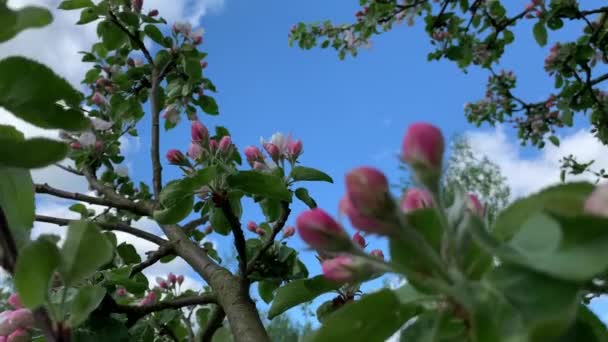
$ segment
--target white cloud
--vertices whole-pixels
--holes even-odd
[[[152,9],[158,9],[161,16],[165,18],[169,24],[171,24],[177,21],[185,21],[189,22],[194,26],[199,26],[201,18],[210,11],[216,11],[221,9],[224,4],[224,0],[200,0],[196,1],[188,0],[174,0],[170,1],[164,0],[144,0],[144,11],[148,11]]]
[[[466,133],[474,151],[486,156],[500,167],[503,174],[507,179],[508,183],[515,198],[537,191],[545,187],[559,182],[560,164],[559,160],[563,157],[573,154],[581,161],[596,160],[593,165],[594,169],[608,168],[608,149],[604,146],[587,130],[580,130],[570,135],[560,137],[561,142],[559,148],[549,143],[533,157],[529,158],[523,156],[518,142],[508,138],[502,127],[498,127],[493,131],[471,131]],[[593,181],[596,179],[591,175],[567,176],[568,181],[583,180]]]

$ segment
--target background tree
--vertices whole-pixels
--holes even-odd
[[[289,35],[290,41],[305,49],[313,48],[318,44],[323,48],[334,47],[341,59],[349,55],[356,56],[360,48],[369,45],[372,37],[394,28],[403,21],[412,26],[421,19],[434,50],[427,55],[429,60],[448,59],[464,70],[473,66],[487,70],[489,74],[485,95],[481,100],[468,102],[464,114],[473,125],[504,123],[512,124],[517,130],[517,136],[521,142],[542,148],[547,141],[559,146],[556,131],[563,127],[572,127],[575,115],[585,114],[589,118],[590,130],[604,144],[608,144],[608,96],[604,90],[608,75],[601,65],[608,62],[608,7],[603,2],[567,0],[532,0],[527,3],[496,0],[360,0],[361,9],[354,14],[354,22],[338,25],[327,21],[320,24],[299,23],[293,26]],[[506,50],[515,40],[515,26],[525,26],[540,46],[546,46],[552,31],[576,31],[581,33],[573,40],[556,43],[547,52],[543,68],[553,80],[554,90],[541,101],[531,101],[517,93],[517,71],[500,70],[500,61]],[[562,162],[562,180],[569,174],[579,174],[587,171],[594,161],[577,161],[576,156],[565,156]],[[606,178],[605,170],[589,170],[600,178]]]

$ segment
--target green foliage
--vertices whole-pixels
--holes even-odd
[[[15,267],[14,284],[23,305],[29,308],[36,308],[45,303],[48,295],[49,286],[55,269],[59,266],[61,259],[59,251],[53,242],[43,238],[37,240],[29,243],[20,250],[20,254]]]
[[[295,166],[291,171],[291,176],[294,181],[323,181],[333,183],[333,179],[328,175],[321,171],[312,168],[300,166]]]
[[[291,201],[291,194],[282,180],[278,177],[272,174],[267,174],[256,171],[240,171],[233,175],[230,175],[227,179],[228,183],[231,187],[252,195],[258,195],[274,199],[286,201]]]
[[[21,133],[11,126],[0,125],[0,133],[3,134],[0,138],[0,165],[27,169],[28,168],[38,168],[52,164],[61,161],[67,155],[67,146],[63,143],[58,141],[45,138],[40,138],[24,139]]]
[[[106,290],[102,287],[98,286],[86,286],[79,289],[71,304],[70,317],[70,323],[72,327],[76,327],[85,321],[93,310],[97,308],[106,294]]]
[[[18,117],[35,125],[44,128],[58,128],[72,131],[85,129],[89,126],[89,122],[80,111],[79,106],[83,96],[66,81],[58,76],[47,67],[37,62],[21,57],[9,57],[0,61],[0,105]]]
[[[310,279],[302,279],[291,282],[277,290],[276,294],[268,313],[268,318],[272,319],[289,309],[301,304],[312,300],[322,294],[336,290],[340,287],[340,284],[329,281],[322,276],[317,276]]]
[[[50,12],[46,9],[39,7],[29,6],[14,10],[7,7],[6,1],[2,1],[0,4],[0,22],[4,23],[0,29],[0,43],[4,42],[13,38],[21,31],[31,28],[37,28],[45,26],[52,22],[53,18]]]
[[[66,284],[74,284],[86,277],[92,275],[102,266],[111,260],[113,252],[112,244],[108,240],[93,223],[82,221],[76,221],[70,223],[65,241],[61,250],[62,255],[60,269],[63,279]]]
[[[0,167],[0,206],[3,211],[12,234],[18,246],[22,245],[28,240],[30,231],[33,225],[35,213],[34,212],[34,188],[31,177],[30,172],[26,170],[13,168]]]

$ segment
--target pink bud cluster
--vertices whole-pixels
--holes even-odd
[[[443,41],[447,39],[450,35],[451,34],[447,31],[443,30],[437,30],[432,33],[432,38],[437,41]]]
[[[203,29],[192,30],[192,24],[185,22],[176,22],[173,26],[173,32],[176,34],[181,34],[185,39],[190,41],[194,45],[200,45],[203,41],[203,33],[204,33]]]
[[[550,48],[550,52],[548,56],[545,58],[544,63],[545,63],[544,67],[546,71],[551,71],[555,68],[558,61],[559,61],[560,53],[562,49],[562,47],[560,43],[556,43]]]
[[[159,288],[163,290],[167,290],[172,289],[176,287],[176,285],[180,285],[182,284],[184,280],[184,276],[182,275],[176,275],[172,273],[169,273],[166,278],[158,277],[156,279],[157,284]]]
[[[33,313],[28,309],[24,309],[17,294],[12,294],[8,300],[9,305],[15,310],[8,310],[0,313],[0,341],[21,342],[31,341],[29,330],[34,327],[34,320]]]
[[[207,159],[211,157],[228,157],[232,154],[234,147],[230,136],[223,136],[218,143],[215,139],[210,138],[209,132],[206,126],[196,119],[191,124],[191,142],[188,148],[187,154],[196,164],[204,162]],[[167,154],[167,159],[170,164],[190,167],[191,164],[183,153],[176,149],[172,149]]]
[[[249,221],[247,225],[247,229],[251,232],[256,234],[262,237],[263,236],[266,234],[266,231],[261,227],[259,225],[252,221]]]
[[[139,305],[140,307],[153,305],[156,301],[157,300],[157,296],[156,292],[152,291],[149,291],[147,295],[139,302]]]
[[[295,140],[289,135],[287,137],[281,133],[274,133],[268,142],[263,138],[261,138],[261,143],[267,154],[274,163],[280,163],[285,160],[289,161],[293,165],[303,152],[303,146],[301,140]],[[253,169],[261,171],[268,170],[271,168],[272,164],[266,160],[260,149],[254,146],[247,146],[244,151],[247,161]]]

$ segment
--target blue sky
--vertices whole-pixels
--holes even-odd
[[[278,131],[292,134],[304,143],[303,165],[321,169],[333,177],[336,184],[312,183],[307,187],[320,206],[333,214],[344,191],[343,175],[355,166],[370,165],[382,169],[393,183],[401,177],[395,156],[407,126],[413,122],[426,121],[439,126],[448,137],[458,134],[471,134],[477,150],[487,154],[506,170],[527,170],[506,175],[519,194],[529,193],[538,184],[559,181],[555,176],[548,177],[546,169],[555,170],[555,159],[567,151],[581,149],[580,141],[588,142],[588,134],[579,132],[587,125],[584,118],[577,121],[576,127],[560,132],[572,148],[548,148],[542,152],[529,148],[520,149],[510,127],[477,129],[467,122],[463,113],[463,103],[483,97],[487,73],[471,67],[466,75],[451,62],[427,62],[426,57],[431,47],[420,23],[413,27],[402,26],[373,39],[373,48],[361,51],[358,57],[340,61],[333,50],[315,49],[308,51],[288,47],[287,34],[291,25],[300,21],[309,22],[330,19],[336,22],[352,22],[359,1],[271,1],[215,0],[204,15],[194,17],[206,31],[203,49],[209,53],[206,75],[212,79],[219,91],[216,97],[222,114],[216,118],[200,113],[200,118],[207,126],[222,125],[230,129],[234,142],[241,150],[249,144],[259,145],[260,136],[268,137]],[[0,56],[17,52],[43,60],[76,84],[86,69],[70,68],[69,59],[77,58],[75,51],[87,49],[90,41],[70,36],[74,32],[94,40],[94,29],[87,27],[74,31],[72,14],[56,12],[56,25],[51,29],[58,46],[52,52],[45,43],[43,32],[26,32],[0,50]],[[531,100],[545,99],[553,87],[543,69],[543,60],[549,49],[539,47],[531,37],[531,24],[525,24],[516,29],[516,42],[504,57],[504,68],[515,69],[520,79],[517,93]],[[148,143],[144,138],[129,144],[130,173],[135,179],[151,180]],[[162,154],[171,148],[186,149],[189,143],[188,121],[184,120],[177,128],[163,135]],[[311,251],[301,251],[312,275],[319,274],[319,267]],[[243,220],[262,220],[262,215],[257,208],[247,204]],[[550,34],[550,40],[573,38],[579,33],[578,27],[556,35]],[[175,6],[182,6],[182,15],[190,14],[195,1],[175,0]],[[8,1],[18,6],[25,2],[56,6],[57,0]],[[165,165],[164,181],[180,176],[176,168]],[[214,237],[222,249],[230,248],[231,238]],[[306,209],[296,202],[289,224],[293,223],[297,214]],[[526,1],[509,1],[513,10],[523,8]],[[144,9],[149,9],[152,3],[168,8],[168,3],[145,1]],[[295,237],[288,243],[299,249],[306,247]],[[148,122],[144,120],[140,132],[143,138],[148,131]],[[372,245],[382,247],[388,253],[382,241],[371,239]],[[604,150],[593,144],[594,155],[602,155]],[[591,0],[584,4],[604,3],[599,0]],[[545,168],[533,169],[541,163]]]

